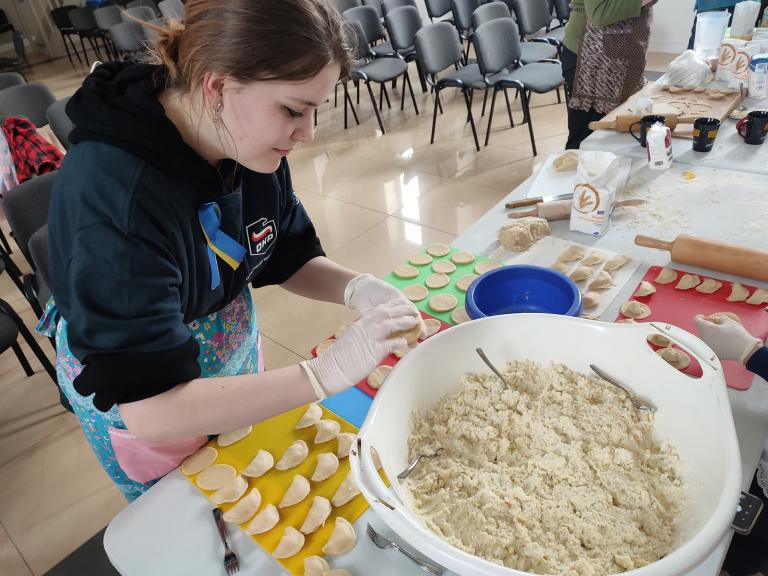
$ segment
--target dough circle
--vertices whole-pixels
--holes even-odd
[[[416,266],[424,266],[433,262],[433,258],[428,254],[421,253],[414,256],[409,259],[409,264]]]
[[[502,264],[496,261],[489,260],[483,261],[478,263],[475,267],[475,271],[479,276],[489,271],[493,270],[502,266]]]
[[[480,276],[477,274],[467,274],[458,280],[456,284],[456,288],[462,292],[466,292],[474,280]]]
[[[422,285],[417,284],[407,286],[402,290],[402,294],[409,300],[413,302],[420,301],[424,299],[428,296],[428,291],[426,287]]]
[[[443,273],[438,272],[430,275],[426,278],[425,283],[428,288],[433,289],[437,289],[442,288],[446,286],[450,283],[450,279],[447,275]]]
[[[436,257],[441,257],[445,256],[449,254],[450,250],[449,246],[440,243],[436,243],[428,247],[425,251],[430,255]]]
[[[457,298],[451,294],[438,294],[430,299],[429,303],[429,307],[437,312],[447,312],[454,309],[458,304]]]
[[[393,272],[395,276],[404,279],[409,279],[417,277],[419,274],[419,270],[413,266],[405,264],[396,267]]]
[[[452,311],[451,316],[451,320],[456,324],[461,324],[471,320],[465,308],[461,307],[457,307]]]
[[[456,266],[451,262],[447,260],[440,260],[432,264],[432,270],[436,273],[451,274],[456,271]]]
[[[459,251],[451,255],[451,261],[458,265],[464,265],[472,263],[475,259],[475,257],[472,253],[465,251]]]

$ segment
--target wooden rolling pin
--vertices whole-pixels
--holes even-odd
[[[672,261],[717,271],[738,276],[746,277],[768,282],[768,251],[749,248],[724,242],[714,241],[680,234],[674,241],[667,242],[638,234],[635,238],[635,244],[639,246],[670,251]]]
[[[514,219],[532,216],[546,219],[551,221],[568,219],[570,217],[573,200],[563,200],[550,202],[540,203],[531,209],[512,212],[508,214],[508,217]],[[615,202],[614,206],[617,207],[642,205],[645,201],[642,199],[629,199]]]
[[[638,115],[619,115],[616,119],[607,121],[603,120],[590,122],[588,127],[592,130],[611,130],[621,132],[628,132],[631,125],[641,120],[642,116]],[[693,124],[697,116],[678,116],[674,114],[662,114],[665,118],[665,124],[670,130],[674,130],[678,124]]]

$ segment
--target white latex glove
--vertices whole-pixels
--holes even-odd
[[[301,363],[320,398],[338,393],[352,386],[370,374],[386,356],[395,351],[406,347],[407,343],[404,337],[391,338],[390,334],[414,328],[420,319],[410,302],[405,305],[397,300],[392,300],[373,308],[352,324],[332,346],[318,356]]]
[[[402,295],[398,289],[388,283],[369,274],[361,274],[352,279],[346,287],[344,295],[345,305],[363,315],[375,307],[388,302],[397,302],[411,307],[414,315],[420,317],[418,310],[414,304]],[[422,321],[421,339],[426,338],[426,329]]]
[[[699,315],[694,318],[700,337],[711,348],[721,360],[736,360],[745,364],[758,349],[764,346],[764,342],[751,334],[738,322],[727,316],[722,315],[712,318]]]

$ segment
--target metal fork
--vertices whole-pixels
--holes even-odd
[[[218,507],[213,509],[213,516],[215,520],[218,531],[225,549],[224,562],[224,566],[227,573],[230,576],[238,572],[240,567],[238,557],[231,549],[228,544],[225,525],[222,510]]]
[[[436,576],[441,576],[445,570],[441,567],[430,563],[415,556],[411,551],[376,532],[374,528],[369,524],[366,525],[366,531],[369,537],[378,548],[383,549],[388,549],[392,548],[399,551],[415,563],[421,568],[427,572]]]

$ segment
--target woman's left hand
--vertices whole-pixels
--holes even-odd
[[[395,301],[411,306],[416,316],[420,316],[415,305],[402,295],[398,289],[384,281],[369,274],[361,274],[352,279],[346,287],[344,295],[345,304],[350,308],[356,311],[362,316],[374,308],[388,302]],[[427,335],[422,333],[422,337]]]

